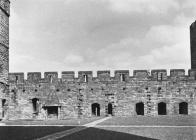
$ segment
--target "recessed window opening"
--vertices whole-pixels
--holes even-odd
[[[188,113],[188,103],[186,102],[182,102],[180,103],[179,104],[179,114],[187,115]]]
[[[6,102],[6,99],[2,99],[2,107],[4,107]]]
[[[36,113],[38,112],[38,103],[39,99],[35,98],[33,98],[32,101],[33,108],[33,112]]]
[[[144,115],[144,103],[142,102],[140,102],[136,104],[136,109],[135,107],[137,115]]]
[[[121,82],[125,81],[125,74],[120,74],[120,80]]]
[[[158,105],[158,115],[166,115],[167,113],[166,107],[166,103],[162,102],[161,101]]]
[[[19,78],[18,76],[14,77],[16,78],[16,82],[18,82]]]
[[[93,103],[91,106],[92,111],[92,115],[96,116],[100,116],[100,105],[97,103]]]
[[[157,79],[161,81],[162,79],[163,81],[163,73],[158,73],[157,75]]]
[[[52,75],[49,75],[49,80],[51,84],[53,79],[52,76]]]
[[[6,99],[2,99],[2,110],[3,108],[2,113],[2,117],[6,116],[5,115],[5,111],[4,108],[6,103]]]
[[[83,75],[84,79],[84,82],[88,82],[88,75]]]
[[[113,115],[113,108],[112,103],[109,103],[108,106],[108,115]]]

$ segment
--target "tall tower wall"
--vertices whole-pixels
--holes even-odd
[[[0,82],[3,83],[7,84],[8,79],[9,65],[9,23],[10,7],[10,1],[8,0],[0,0]]]
[[[8,91],[8,81],[9,63],[9,24],[10,6],[10,1],[8,0],[0,0],[0,119],[2,119],[6,118],[7,114],[8,102],[8,98],[6,95],[6,94]]]

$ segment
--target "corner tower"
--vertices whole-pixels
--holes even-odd
[[[196,21],[192,23],[190,27],[190,43],[191,49],[190,47],[191,53],[191,69],[196,69]]]
[[[10,1],[8,0],[0,0],[0,83],[3,84],[7,84],[8,80],[9,64],[9,24],[10,8]]]

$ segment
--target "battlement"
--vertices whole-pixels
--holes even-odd
[[[68,82],[73,81],[77,79],[77,82],[91,82],[94,80],[92,79],[97,79],[100,81],[109,81],[113,80],[117,81],[126,82],[130,80],[130,79],[137,80],[156,80],[161,81],[173,79],[178,79],[182,80],[185,78],[187,78],[191,80],[195,80],[196,78],[196,69],[189,69],[188,71],[188,75],[185,75],[185,70],[183,69],[171,69],[170,71],[170,75],[167,75],[167,70],[165,69],[156,69],[151,71],[147,70],[133,70],[133,76],[130,76],[129,70],[115,70],[114,73],[114,77],[111,76],[111,72],[109,70],[105,71],[97,71],[97,77],[93,77],[93,71],[79,71],[78,73],[78,77],[75,76],[75,72],[73,71],[63,71],[60,78],[58,78],[58,72],[46,72],[45,71],[43,79],[41,76],[41,72],[31,72],[27,73],[27,79],[24,78],[24,73],[9,73],[9,82],[13,82],[22,83],[25,81],[32,82],[38,82],[42,80],[42,81],[49,82],[56,82],[60,79],[64,82]]]

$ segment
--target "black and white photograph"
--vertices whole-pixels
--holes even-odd
[[[0,140],[196,140],[196,0],[191,0],[0,0]]]

